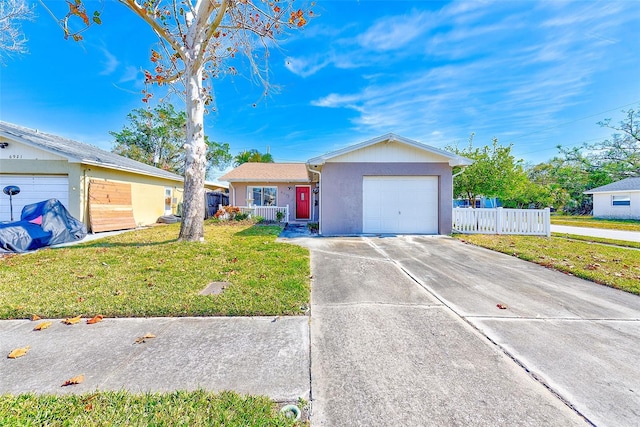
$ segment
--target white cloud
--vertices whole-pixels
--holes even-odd
[[[293,73],[302,77],[307,77],[316,73],[331,63],[331,61],[327,58],[323,58],[319,56],[313,57],[300,57],[296,58],[292,57],[287,57],[285,60],[285,67]]]
[[[105,48],[101,48],[102,51],[105,57],[104,61],[101,62],[104,66],[103,70],[98,74],[103,75],[109,75],[113,73],[118,67],[120,63],[116,57],[112,54]]]
[[[378,21],[365,32],[356,38],[359,45],[368,50],[381,51],[386,51],[404,49],[406,45],[431,29],[435,23],[432,14],[428,12],[412,12],[412,14],[386,17]]]
[[[140,72],[139,71],[136,67],[129,65],[127,67],[126,65],[124,72],[119,80],[119,83],[123,83],[127,82],[136,81],[139,79]]]

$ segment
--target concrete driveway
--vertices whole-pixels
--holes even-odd
[[[301,239],[297,242],[310,248],[313,275],[311,320],[312,424],[317,426],[362,425],[532,425],[578,425],[625,426],[638,425],[640,414],[640,297],[585,281],[510,257],[444,237],[405,236],[401,237]]]

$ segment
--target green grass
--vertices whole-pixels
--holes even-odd
[[[640,249],[640,242],[627,241],[611,239],[597,237],[577,235],[570,234],[564,233],[552,233],[552,236],[560,238],[590,242],[616,246]]]
[[[218,224],[209,221],[205,226],[205,242],[177,242],[179,224],[152,227],[65,248],[47,249],[27,254],[0,258],[0,319],[27,318],[34,314],[44,318],[59,318],[79,315],[90,316],[98,314],[109,317],[284,315],[301,314],[309,303],[310,271],[308,250],[298,246],[274,241],[282,227],[245,224]],[[197,293],[214,281],[232,283],[219,295],[202,296]]]
[[[640,221],[636,220],[624,220],[602,219],[597,219],[590,216],[559,216],[553,215],[551,218],[551,224],[581,227],[610,229],[634,231],[640,231]]]
[[[0,395],[0,425],[5,426],[91,427],[96,426],[185,426],[191,427],[218,426],[232,427],[237,426],[287,426],[302,425],[281,415],[277,404],[265,397],[242,396],[232,392],[225,392],[218,394],[202,391],[186,392],[178,392],[159,394],[133,394],[126,392],[102,392],[93,394],[60,396],[27,394],[18,396]]]
[[[459,239],[480,246],[501,252],[582,278],[629,292],[640,295],[640,251],[636,249],[580,241],[557,237],[548,238],[531,236],[477,235],[454,235]]]

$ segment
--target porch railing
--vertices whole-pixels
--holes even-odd
[[[454,208],[452,217],[453,219],[453,231],[466,234],[508,234],[531,235],[540,235],[548,237],[551,235],[550,224],[550,208],[538,210],[534,209],[505,209],[501,208],[487,209]]]
[[[238,207],[242,213],[249,214],[253,217],[260,216],[269,221],[278,221],[278,212],[282,212],[283,216],[282,217],[281,222],[289,222],[289,205],[285,206],[238,206]]]

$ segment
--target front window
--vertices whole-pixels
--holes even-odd
[[[247,191],[248,195],[248,199],[252,199],[253,205],[258,206],[277,206],[277,187],[248,187]]]
[[[613,197],[612,195],[612,205],[615,206],[630,206],[630,196],[628,195],[617,195],[619,196],[614,195]]]

